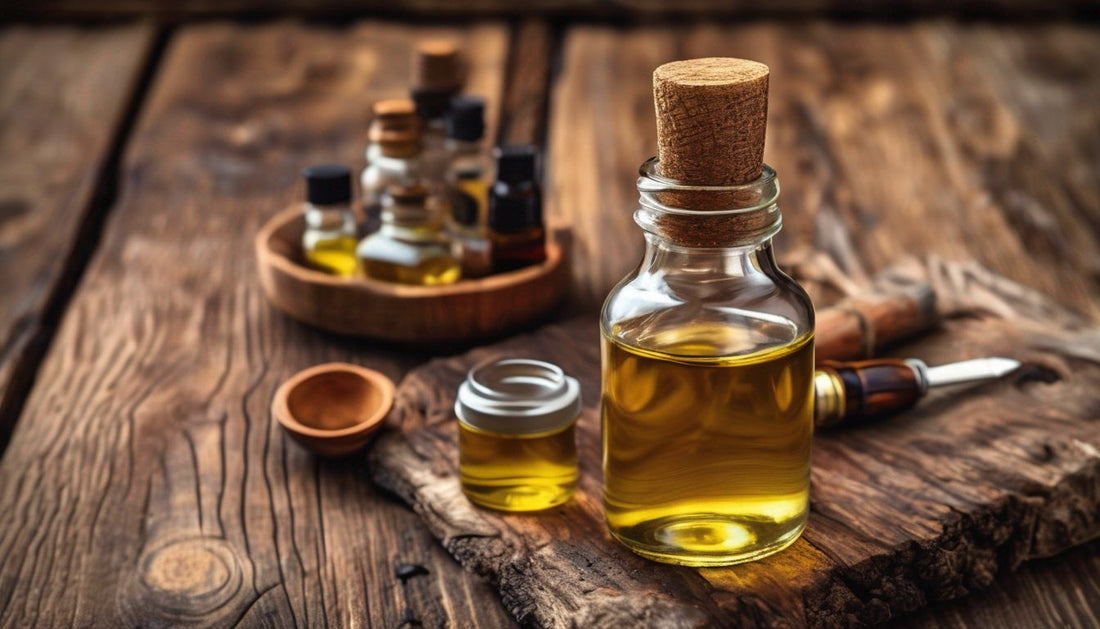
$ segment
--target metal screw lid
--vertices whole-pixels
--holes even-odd
[[[487,432],[511,435],[523,435],[549,432],[566,427],[578,417],[581,407],[580,388],[577,380],[567,375],[557,366],[546,362],[528,359],[507,359],[484,364],[471,370],[465,382],[460,386],[454,410],[460,421],[471,427]]]

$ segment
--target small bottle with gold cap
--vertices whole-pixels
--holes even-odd
[[[581,408],[580,388],[577,381],[552,364],[530,359],[508,359],[485,364],[472,370],[458,392],[455,409],[459,422],[459,470],[464,493],[474,504],[505,511],[530,511],[550,508],[568,501],[573,494],[578,475],[575,435],[575,424]]]
[[[364,238],[359,244],[356,253],[360,266],[367,277],[380,280],[411,285],[436,285],[453,283],[461,277],[460,264],[452,253],[449,240],[442,234],[439,216],[426,207],[428,192],[424,186],[416,184],[410,186],[391,186],[383,196],[380,230]]]
[[[366,152],[368,163],[361,176],[361,194],[367,221],[366,232],[372,232],[378,229],[383,195],[390,186],[411,186],[420,180],[420,166],[418,162],[421,150],[421,124],[412,101],[401,99],[377,101],[372,108],[373,116],[368,133],[369,144]]]

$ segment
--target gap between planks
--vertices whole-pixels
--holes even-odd
[[[119,194],[120,166],[126,147],[170,35],[170,28],[149,26],[152,32],[142,52],[143,59],[131,85],[115,127],[101,167],[97,174],[85,209],[78,213],[79,224],[60,271],[54,281],[40,313],[28,313],[13,330],[3,350],[12,352],[12,357],[4,357],[9,375],[8,383],[0,382],[0,458],[4,454],[27,399],[35,383],[38,371],[49,349],[68,306],[98,245],[108,216]]]

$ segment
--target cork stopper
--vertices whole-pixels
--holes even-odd
[[[733,58],[702,58],[668,63],[656,68],[653,78],[657,122],[658,152],[661,176],[690,185],[725,186],[751,183],[761,177],[766,126],[769,70],[763,63]]]
[[[408,157],[419,153],[420,130],[421,121],[416,112],[415,104],[409,99],[390,99],[376,102],[372,108],[373,117],[368,130],[368,141],[378,144],[383,155],[395,157]]]
[[[446,92],[456,92],[461,88],[464,77],[461,57],[457,48],[452,42],[441,40],[431,40],[420,43],[415,50],[413,58],[413,87],[419,89]]]

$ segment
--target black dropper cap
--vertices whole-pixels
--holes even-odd
[[[322,164],[307,167],[301,171],[306,181],[306,199],[309,203],[323,205],[346,203],[351,200],[351,172],[346,166],[335,164]]]
[[[497,180],[511,184],[536,181],[538,149],[530,145],[509,145],[498,148],[494,152],[497,164]]]
[[[450,108],[446,116],[447,133],[448,137],[456,140],[476,142],[483,138],[485,132],[484,111],[486,106],[483,98],[471,96],[462,96],[451,99]]]
[[[411,90],[411,96],[416,108],[417,113],[423,120],[432,120],[444,117],[450,104],[451,92],[434,89],[420,88],[415,88]]]

